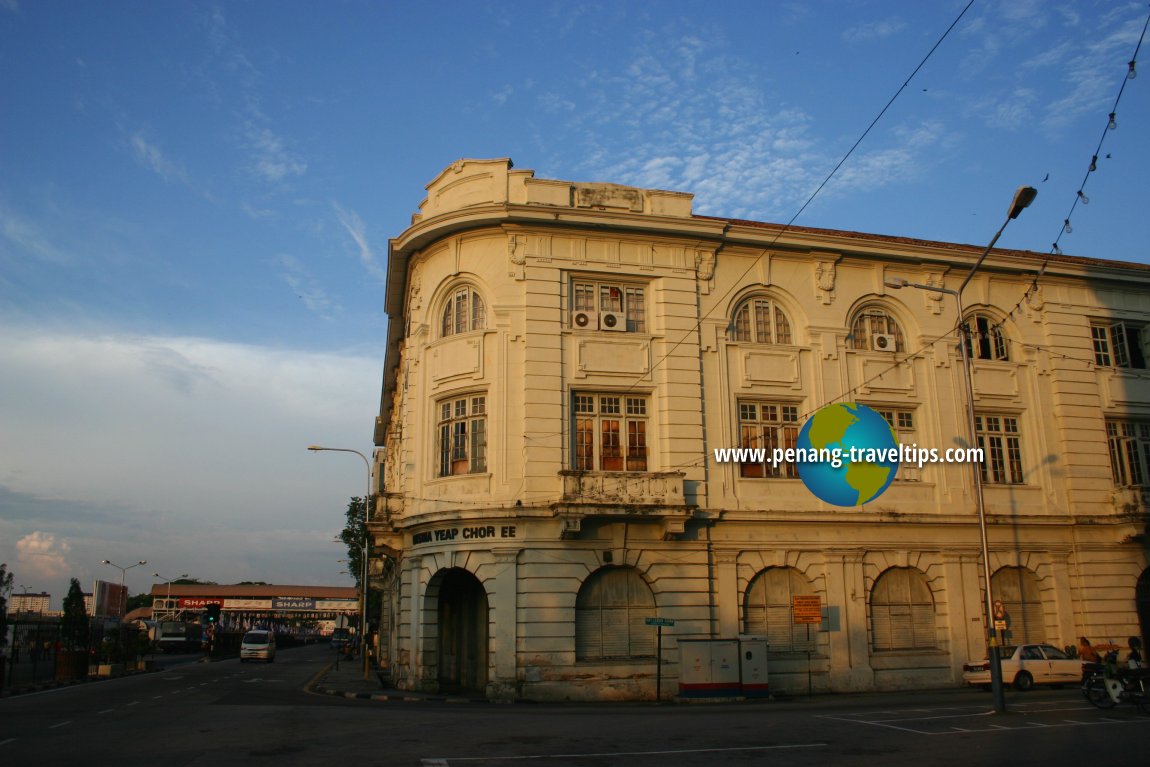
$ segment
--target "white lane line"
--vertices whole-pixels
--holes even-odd
[[[129,706],[133,706],[137,705],[142,701],[134,701],[127,704],[125,705]]]
[[[49,727],[49,729],[54,729],[68,725],[72,723],[71,720],[58,723]]]
[[[810,743],[767,746],[742,746],[730,747],[624,752],[573,753],[503,756],[492,756],[437,758],[421,758],[421,765],[432,765],[439,766],[457,762],[479,762],[518,761],[552,759],[581,759],[690,754],[750,752],[826,747],[827,743]]]
[[[110,708],[108,709],[101,710],[96,713],[100,714],[104,714],[114,712],[115,709]]]
[[[14,742],[17,740],[14,738],[9,738],[0,742],[0,746],[3,746]]]
[[[163,695],[157,695],[152,697],[153,700],[159,699],[163,697]]]

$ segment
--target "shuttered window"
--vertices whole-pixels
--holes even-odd
[[[645,624],[645,618],[657,616],[653,592],[636,570],[628,567],[602,568],[589,576],[580,589],[576,602],[576,660],[595,660],[641,658],[655,657],[656,629]]]
[[[1001,638],[1005,644],[1039,644],[1046,641],[1044,615],[1037,576],[1030,570],[1020,567],[1004,567],[996,572],[991,578],[993,599],[1002,602],[1006,613],[1007,629]]]
[[[809,632],[806,624],[794,624],[792,611],[793,597],[813,595],[814,591],[810,583],[798,570],[788,567],[772,567],[761,572],[751,582],[746,593],[744,611],[744,631],[748,634],[768,637],[768,647],[771,652],[814,651],[814,639],[819,626],[811,626]]]
[[[874,584],[871,597],[872,627],[872,646],[875,651],[890,651],[934,649],[937,643],[933,599],[924,574],[915,568],[893,568],[883,573]]]

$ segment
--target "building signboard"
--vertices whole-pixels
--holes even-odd
[[[822,607],[820,595],[812,596],[796,596],[792,597],[793,622],[797,624],[817,624],[822,622]]]
[[[316,610],[316,598],[289,597],[274,597],[272,600],[272,609],[277,610]]]

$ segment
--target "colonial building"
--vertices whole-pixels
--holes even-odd
[[[859,402],[883,414],[903,444],[938,449],[967,446],[969,430],[954,297],[936,291],[889,288],[899,281],[954,290],[983,252],[972,246],[693,215],[691,194],[538,178],[501,160],[460,160],[434,179],[409,228],[390,242],[387,302],[389,341],[375,441],[380,496],[369,523],[384,591],[380,652],[395,685],[411,690],[480,690],[493,697],[537,699],[651,699],[656,693],[656,616],[675,622],[663,630],[662,694],[675,694],[682,640],[766,636],[772,689],[806,688],[809,662],[816,690],[868,690],[959,684],[963,662],[985,655],[984,578],[971,464],[904,465],[889,488],[867,505],[840,508],[817,499],[788,464],[717,462],[716,448],[792,446],[806,418],[831,402]],[[1150,483],[1150,388],[1145,329],[1150,326],[1150,267],[1135,264],[996,249],[963,292],[970,345],[994,598],[1002,602],[1006,640],[1072,645],[1078,636],[1120,641],[1149,629],[1145,490]],[[799,624],[791,610],[794,597],[819,597],[821,624]]]

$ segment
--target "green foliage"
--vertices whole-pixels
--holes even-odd
[[[8,572],[6,563],[0,563],[0,647],[3,647],[7,641],[7,614],[8,596],[10,595],[14,581],[14,575],[10,572]]]
[[[73,650],[87,648],[89,643],[89,620],[84,603],[84,595],[78,579],[72,577],[68,593],[63,602],[63,615],[61,619],[60,639],[66,649]]]
[[[345,526],[338,539],[347,546],[348,556],[348,570],[355,581],[357,588],[361,588],[361,581],[363,573],[363,545],[366,539],[367,532],[366,525],[366,508],[363,497],[351,497],[346,512],[346,521]]]
[[[153,595],[149,592],[145,592],[128,598],[125,604],[125,614],[129,613],[134,610],[143,607],[151,607],[153,603]]]

